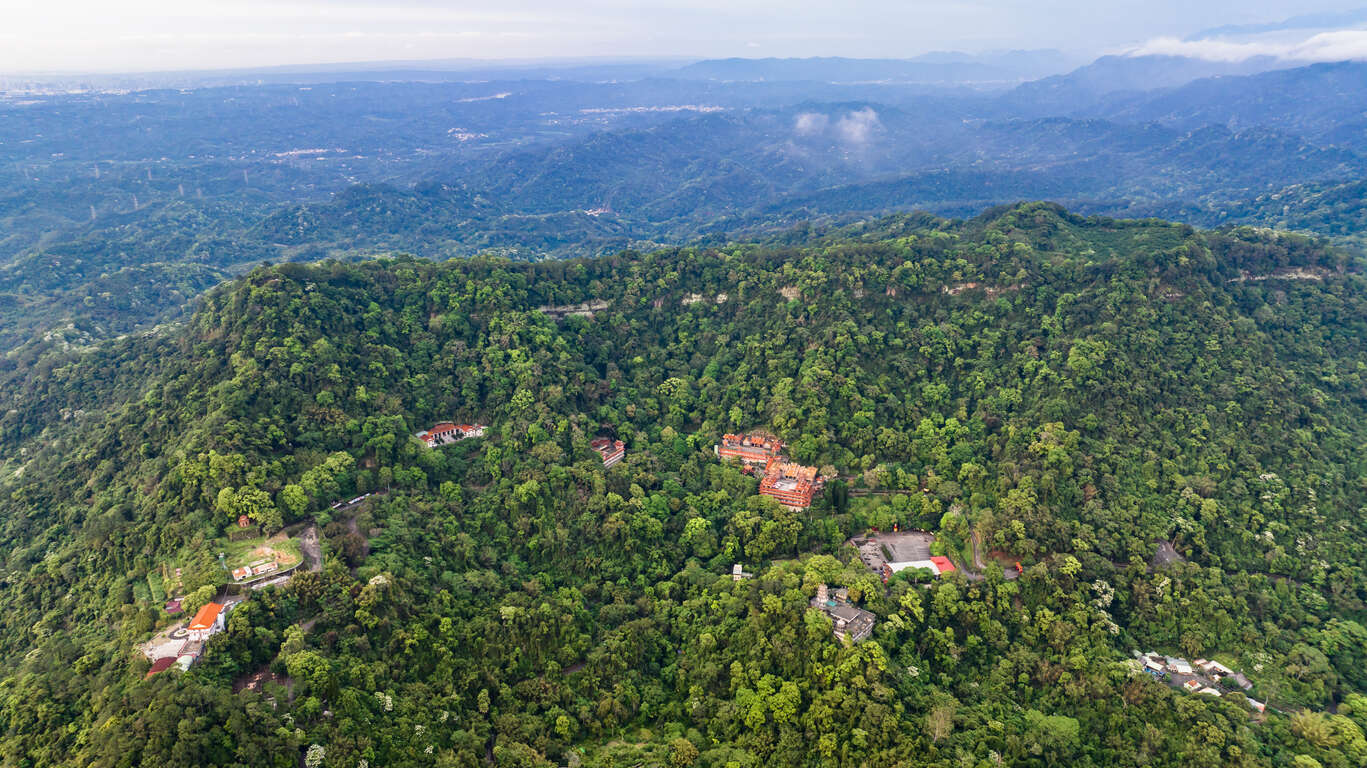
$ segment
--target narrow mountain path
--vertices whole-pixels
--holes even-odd
[[[322,562],[321,547],[316,526],[311,524],[301,533],[300,538],[301,549],[304,554],[308,564],[308,569],[313,572],[319,572],[322,568]]]

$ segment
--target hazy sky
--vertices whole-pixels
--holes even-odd
[[[905,57],[932,50],[985,50],[1009,48],[1059,48],[1087,55],[1153,45],[1171,47],[1198,30],[1226,25],[1255,25],[1311,12],[1336,12],[1362,7],[1364,1],[1174,0],[504,0],[492,2],[453,0],[0,0],[0,72],[47,71],[123,71],[246,67],[282,64],[446,58],[493,58],[637,56],[813,56]],[[1306,36],[1257,44],[1290,47],[1304,43]],[[1332,42],[1356,51],[1357,32]],[[1235,49],[1223,54],[1236,57],[1253,49]]]

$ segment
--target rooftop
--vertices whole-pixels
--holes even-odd
[[[775,438],[766,435],[754,434],[725,434],[716,449],[719,456],[731,456],[736,457],[747,463],[765,463],[771,458],[780,456],[785,443]]]
[[[610,467],[621,461],[625,454],[625,446],[624,441],[607,437],[597,437],[590,441],[590,447],[599,454],[605,467]]]
[[[795,485],[799,483],[814,483],[817,477],[817,468],[779,460],[776,458],[771,461],[765,472],[780,482],[791,483]]]
[[[213,627],[223,609],[223,605],[215,602],[210,602],[201,607],[187,627],[190,630],[206,630]]]
[[[929,570],[935,573],[939,574],[939,569],[933,560],[921,560],[897,562],[886,563],[887,569],[894,573],[913,568],[919,568]]]
[[[826,612],[832,617],[850,622],[856,621],[863,617],[867,612],[851,604],[836,602],[835,604],[828,607]]]
[[[172,656],[156,659],[144,677],[149,678],[158,673],[167,670],[176,663],[176,657]]]
[[[452,422],[439,422],[426,430],[419,432],[415,436],[427,443],[431,448],[439,444],[446,444],[470,437],[482,436],[485,426],[477,424],[456,424]]]
[[[819,587],[816,597],[811,600],[810,605],[826,614],[832,623],[833,634],[840,639],[848,639],[854,642],[860,642],[871,635],[877,617],[873,613],[855,606],[846,599],[841,599],[842,594],[848,595],[844,590],[837,590],[837,598],[831,599],[827,588],[824,584]]]
[[[810,506],[814,494],[820,486],[816,468],[788,462],[777,457],[770,457],[766,463],[765,474],[760,483],[759,492],[777,499],[780,503],[797,508],[804,508]]]

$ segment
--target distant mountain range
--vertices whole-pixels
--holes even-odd
[[[1245,35],[1253,35],[1290,30],[1343,28],[1367,23],[1367,8],[1358,8],[1353,10],[1323,12],[1297,15],[1277,22],[1225,25],[1204,29],[1191,35],[1187,39],[1194,40]]]
[[[400,82],[451,83],[552,81],[582,83],[630,82],[645,79],[714,81],[724,83],[767,83],[892,84],[1000,90],[1022,84],[1020,105],[1033,105],[1042,112],[1069,108],[1068,98],[1094,98],[1118,91],[1148,91],[1179,86],[1201,78],[1253,74],[1298,64],[1266,55],[1232,63],[1179,56],[1108,55],[1089,63],[1063,51],[1044,49],[981,53],[935,52],[904,59],[869,59],[838,57],[784,58],[729,58],[692,61],[673,59],[612,59],[553,62],[496,62],[468,60],[367,63],[222,71],[106,74],[0,75],[0,92],[114,91],[354,82]]]
[[[404,251],[435,258],[493,253],[531,260],[736,237],[765,237],[805,221],[832,222],[915,209],[964,218],[1000,204],[1043,197],[1095,215],[1167,217],[1205,226],[1242,222],[1305,229],[1358,245],[1367,206],[1357,194],[1367,176],[1367,63],[1354,62],[1254,71],[1283,64],[1273,59],[1227,64],[1157,56],[1111,56],[1065,74],[1016,85],[950,85],[913,81],[928,74],[1059,64],[1053,52],[1016,52],[991,58],[939,53],[914,60],[716,60],[658,69],[623,80],[529,79],[400,82],[358,81],[0,98],[0,348],[8,348],[67,324],[63,337],[82,343],[168,317],[203,288],[264,260],[305,260]]]
[[[1341,62],[1278,70],[1247,77],[1226,77],[1197,80],[1173,89],[1129,95],[1110,101],[1091,113],[1129,122],[1154,122],[1188,131],[1204,125],[1221,124],[1236,130],[1257,126],[1295,133],[1320,142],[1367,152],[1367,62]]]
[[[1106,56],[1066,74],[1050,76],[1024,84],[1015,89],[1006,102],[1011,110],[1035,115],[1074,114],[1088,111],[1098,100],[1115,93],[1150,92],[1169,89],[1207,78],[1251,75],[1296,65],[1271,57],[1256,57],[1236,62],[1211,61],[1186,57],[1153,55],[1143,56],[1114,55]]]
[[[934,53],[908,59],[799,58],[726,59],[706,60],[684,66],[670,74],[680,77],[732,81],[896,82],[951,85],[1016,83],[1070,70],[1078,63],[1076,59],[1056,50],[1032,50],[976,55],[957,53]]]

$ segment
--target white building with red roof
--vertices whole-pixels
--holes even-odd
[[[487,426],[478,424],[457,424],[450,422],[440,422],[428,429],[415,435],[420,439],[430,448],[448,444],[465,439],[484,436]]]
[[[224,607],[221,603],[211,602],[202,606],[186,627],[190,641],[205,641],[212,635],[224,629]]]

